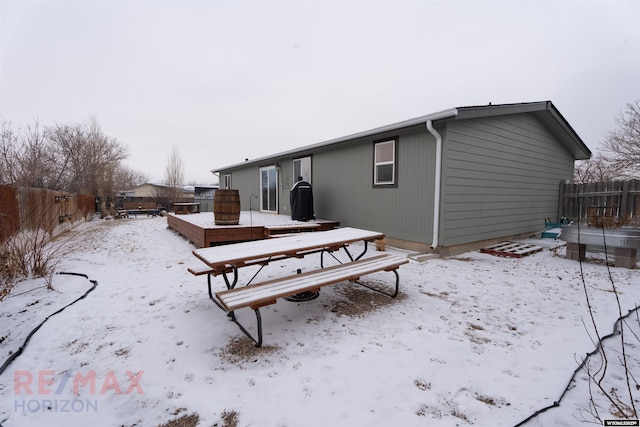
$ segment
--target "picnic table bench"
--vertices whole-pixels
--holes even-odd
[[[153,208],[155,209],[131,209],[127,210],[127,216],[132,215],[137,219],[137,215],[147,215],[147,217],[152,216],[159,216],[160,213],[158,208]]]
[[[399,291],[399,276],[397,270],[401,265],[407,263],[407,259],[385,253],[367,258],[363,257],[367,250],[367,243],[385,237],[380,233],[350,228],[308,233],[274,239],[239,243],[209,248],[196,249],[192,252],[207,265],[189,268],[189,272],[197,276],[206,274],[210,299],[234,321],[245,335],[253,341],[258,348],[262,345],[262,322],[259,309],[275,303],[278,299],[309,291],[318,291],[322,287],[346,281],[350,281],[395,298]],[[301,258],[307,255],[321,252],[320,269],[252,284],[251,282],[263,267],[274,261],[289,258]],[[394,289],[389,292],[358,281],[359,277],[381,271],[392,272],[395,276]],[[257,326],[257,337],[253,336],[236,318],[235,310],[249,308],[255,311]],[[344,249],[350,261],[324,268],[323,256],[325,252],[331,252]],[[246,285],[238,287],[238,269],[249,265],[261,265],[260,269]],[[213,293],[211,277],[222,273],[227,289]],[[348,250],[347,245],[357,241],[364,241],[364,249],[360,255],[354,258]],[[226,275],[233,272],[234,277],[231,283]]]

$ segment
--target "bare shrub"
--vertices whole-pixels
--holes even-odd
[[[626,319],[633,311],[623,315],[619,292],[610,270],[605,239],[605,258],[611,289],[616,301],[618,318],[614,332],[607,336],[602,336],[595,320],[593,307],[580,260],[580,275],[594,337],[589,334],[597,349],[587,357],[597,355],[597,359],[583,360],[583,370],[588,377],[589,387],[589,398],[588,407],[579,407],[579,412],[584,421],[601,423],[609,414],[618,418],[630,419],[637,418],[638,414],[635,404],[640,386],[632,371],[632,359],[626,348],[632,348],[640,342],[640,338],[633,331]],[[619,338],[620,348],[608,348],[603,345],[603,340],[614,336]],[[640,325],[636,307],[636,322]],[[612,364],[613,360],[617,360],[617,364]],[[603,402],[609,407],[603,407]]]
[[[17,282],[30,278],[45,278],[48,288],[52,290],[52,278],[59,263],[68,251],[70,239],[67,233],[54,237],[42,229],[21,231],[0,244],[0,257],[3,261],[4,266],[0,272],[0,301],[6,296]]]

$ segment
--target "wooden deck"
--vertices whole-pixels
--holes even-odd
[[[186,238],[198,247],[206,247],[235,242],[258,240],[276,236],[281,233],[302,232],[314,230],[322,231],[331,230],[339,225],[339,221],[323,220],[319,219],[307,222],[295,221],[288,216],[253,212],[241,211],[239,225],[215,225],[213,212],[205,212],[188,215],[177,215],[169,213],[167,217],[168,226]]]

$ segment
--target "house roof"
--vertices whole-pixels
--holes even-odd
[[[456,109],[458,113],[455,120],[460,120],[493,116],[527,113],[532,113],[553,133],[569,152],[573,155],[575,160],[582,160],[589,159],[592,153],[586,145],[551,101],[543,101],[527,103],[493,105],[469,107],[460,107]]]
[[[164,184],[160,184],[148,182],[138,185],[126,190],[119,190],[117,191],[122,193],[129,192],[134,192],[139,189],[146,187],[154,187],[160,189],[170,188],[170,187]],[[189,192],[194,192],[194,186],[183,186],[179,188],[184,192],[188,193]]]
[[[573,156],[577,160],[582,160],[590,158],[592,153],[550,100],[538,102],[459,107],[421,116],[384,126],[310,145],[305,146],[271,155],[258,158],[212,170],[212,173],[240,168],[248,165],[264,163],[270,160],[289,157],[319,149],[323,149],[357,139],[384,133],[426,123],[429,119],[434,122],[445,120],[462,120],[513,114],[532,113],[550,130]]]

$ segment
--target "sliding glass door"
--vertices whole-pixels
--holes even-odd
[[[274,165],[267,167],[260,168],[261,184],[261,193],[260,199],[261,207],[261,211],[274,213],[278,213],[277,184],[277,180],[278,172]]]

